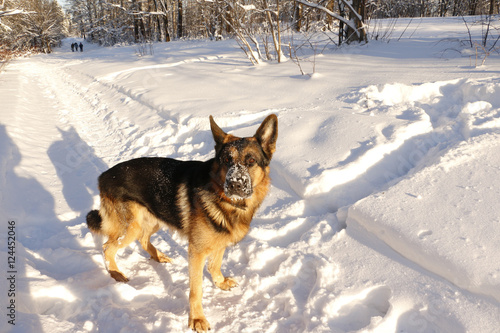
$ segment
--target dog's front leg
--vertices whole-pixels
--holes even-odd
[[[202,303],[202,290],[203,270],[206,258],[205,254],[194,251],[190,245],[189,248],[189,280],[190,288],[189,301],[190,305],[189,322],[189,327],[196,332],[205,332],[211,328],[203,312]]]
[[[209,258],[208,269],[212,277],[214,284],[218,287],[223,290],[229,290],[234,287],[238,285],[234,279],[228,277],[224,277],[221,271],[221,266],[225,249],[226,248],[221,248],[221,249],[214,251]]]

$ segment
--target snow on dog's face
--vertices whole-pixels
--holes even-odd
[[[226,196],[232,200],[239,200],[247,198],[251,196],[253,192],[252,185],[252,181],[247,167],[239,163],[233,165],[227,170],[224,186],[224,191]]]

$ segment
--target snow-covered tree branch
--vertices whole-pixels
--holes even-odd
[[[354,30],[356,30],[356,28],[352,21],[349,20],[336,13],[325,7],[320,4],[314,3],[304,0],[296,0],[297,2],[302,4],[308,7],[314,8],[319,10],[338,20],[343,22],[349,26]]]
[[[363,17],[352,5],[351,1],[345,0],[339,0],[339,7],[346,6],[349,11],[349,18],[344,17],[343,15],[339,14],[324,6],[320,3],[316,3],[310,2],[306,0],[295,0],[299,3],[305,6],[312,8],[317,9],[325,13],[331,17],[338,20],[343,24],[348,25],[348,41],[353,39],[352,34],[356,35],[358,41],[366,41],[366,30]],[[361,0],[356,0],[360,9],[364,9],[365,5],[361,3]]]
[[[0,35],[0,44],[4,50],[14,52],[26,50],[33,50],[50,53],[53,47],[59,44],[64,35],[64,15],[60,6],[55,0],[3,0],[0,14],[0,28],[6,32]]]

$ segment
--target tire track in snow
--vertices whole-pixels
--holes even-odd
[[[99,81],[110,82],[121,76],[125,74],[133,73],[138,71],[159,69],[176,67],[184,64],[188,64],[198,62],[208,61],[213,60],[217,60],[223,58],[222,56],[211,56],[196,58],[188,59],[180,61],[173,63],[164,64],[160,64],[131,68],[115,72],[96,78]]]
[[[154,152],[149,147],[161,142],[172,141],[178,132],[178,127],[175,118],[166,119],[161,109],[144,102],[137,97],[130,94],[124,89],[119,86],[100,82],[91,75],[80,72],[69,66],[56,72],[55,76],[59,78],[59,83],[54,84],[63,96],[70,96],[68,104],[79,106],[66,113],[68,120],[78,126],[79,131],[89,144],[95,148],[100,156],[107,161],[109,167],[123,160]]]
[[[62,139],[61,128],[68,129],[67,124],[61,116],[66,106],[56,96],[48,83],[49,77],[46,72],[34,63],[26,61],[17,61],[12,63],[10,70],[18,70],[15,74],[20,81],[21,88],[12,96],[12,104],[6,106],[10,111],[3,120],[7,125],[8,133],[20,151],[21,159],[18,171],[20,176],[35,177],[38,181],[49,189],[62,187],[61,180],[56,176],[56,172],[46,172],[53,164],[47,153],[54,142]],[[62,156],[63,160],[69,156]],[[53,165],[56,170],[57,170],[57,165]]]
[[[103,150],[102,156],[112,165],[124,160],[144,156],[166,156],[176,158],[183,158],[187,155],[195,154],[194,158],[206,159],[212,152],[210,145],[205,144],[211,139],[207,118],[200,119],[194,116],[177,114],[168,110],[164,106],[155,104],[146,98],[144,93],[134,93],[131,89],[117,83],[107,82],[91,74],[79,71],[68,66],[64,69],[66,73],[62,75],[75,93],[80,95],[84,99],[97,120],[101,120],[106,124],[105,128],[99,130],[105,137],[92,140],[101,143],[96,143],[96,147],[100,147],[106,144],[108,136],[112,136],[115,143],[113,151]],[[79,114],[88,117],[89,110],[84,110]],[[91,134],[95,136],[97,131],[90,130]]]

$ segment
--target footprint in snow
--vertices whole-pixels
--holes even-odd
[[[372,318],[377,317],[384,318],[389,310],[391,305],[389,301],[391,297],[392,293],[391,289],[386,286],[379,286],[370,290],[366,290],[356,295],[350,296],[344,296],[337,300],[339,307],[336,314],[329,324],[330,328],[338,328],[346,332],[357,331],[362,329],[370,325]]]

